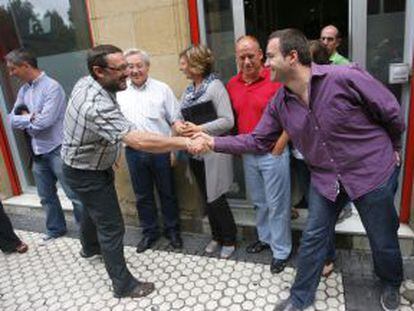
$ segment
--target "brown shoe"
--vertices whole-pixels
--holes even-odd
[[[23,242],[21,242],[16,248],[16,252],[20,253],[24,253],[28,251],[28,245]]]
[[[334,270],[334,263],[331,261],[327,262],[326,262],[323,268],[322,275],[324,277],[328,278],[330,275]]]
[[[154,283],[148,282],[141,282],[129,293],[122,297],[138,298],[143,297],[144,297],[148,295],[154,291],[155,289]],[[116,297],[119,298],[121,297]]]

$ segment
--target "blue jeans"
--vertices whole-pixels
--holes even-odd
[[[371,248],[375,272],[385,286],[399,287],[402,281],[403,273],[402,262],[397,233],[399,226],[399,219],[394,204],[394,197],[398,183],[399,168],[396,168],[388,180],[377,188],[357,199],[354,202],[368,236]],[[333,236],[336,220],[342,208],[349,202],[349,198],[342,186],[335,202],[330,201],[324,197],[311,185],[309,196],[309,214],[306,227],[302,237],[297,263],[297,274],[291,290],[291,302],[298,308],[305,308],[313,303],[323,267],[328,251],[330,238]]]
[[[259,240],[270,245],[274,258],[279,259],[286,259],[290,254],[292,245],[291,238],[291,202],[290,179],[289,152],[287,148],[281,156],[275,156],[271,154],[257,155],[247,154],[243,156],[243,160],[246,186],[251,199],[256,211],[256,224]]]
[[[45,209],[46,215],[46,234],[53,237],[58,237],[63,235],[66,233],[67,229],[63,211],[57,192],[57,180],[60,183],[67,197],[72,201],[75,220],[78,224],[79,223],[82,211],[82,205],[78,198],[67,184],[64,178],[62,168],[63,163],[60,157],[60,146],[50,152],[45,154],[34,156],[32,169],[36,184],[38,194],[40,198],[42,207]]]
[[[136,196],[136,206],[144,236],[155,238],[159,236],[158,214],[154,194],[154,183],[156,187],[161,201],[161,211],[163,215],[164,232],[167,237],[172,234],[177,234],[179,231],[179,211],[175,192],[173,172],[171,165],[169,153],[159,154],[137,151],[127,147],[125,153],[131,179],[133,188]]]

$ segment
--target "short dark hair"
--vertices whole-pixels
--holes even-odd
[[[39,68],[38,67],[37,59],[32,52],[25,48],[18,48],[11,51],[5,56],[5,61],[9,62],[18,66],[22,65],[25,62],[35,69]]]
[[[300,31],[296,29],[292,28],[288,28],[286,29],[278,30],[271,33],[268,39],[269,41],[273,39],[278,38],[280,42],[280,49],[283,56],[287,56],[291,51],[295,50],[298,55],[299,61],[302,65],[309,66],[311,63],[311,57],[308,45],[308,41],[304,34]]]
[[[313,62],[317,64],[329,64],[331,63],[329,59],[330,57],[329,53],[325,45],[319,40],[311,40],[309,43],[309,48],[311,56]]]
[[[109,54],[120,53],[124,52],[121,49],[113,45],[106,44],[104,45],[99,45],[90,49],[87,54],[87,65],[89,72],[92,77],[96,79],[96,77],[93,71],[93,66],[106,67],[107,65],[107,61],[106,56]]]

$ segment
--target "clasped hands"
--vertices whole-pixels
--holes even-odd
[[[187,151],[195,155],[203,154],[213,150],[214,146],[214,138],[211,136],[207,134],[202,132],[198,132],[187,139],[189,139],[189,143],[187,143]]]
[[[213,149],[214,141],[213,137],[203,132],[203,128],[202,125],[197,125],[191,122],[186,121],[186,122],[181,121],[177,121],[173,126],[176,133],[179,135],[187,138],[187,143],[186,145],[187,151],[195,155],[205,153],[210,151]]]

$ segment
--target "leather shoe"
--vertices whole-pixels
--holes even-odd
[[[154,283],[148,282],[140,282],[131,292],[125,295],[122,295],[114,294],[115,299],[116,298],[121,298],[126,297],[135,298],[144,297],[148,295],[154,291],[155,289]]]
[[[101,255],[101,251],[99,250],[100,251],[95,251],[88,253],[83,250],[85,249],[82,249],[79,251],[79,255],[83,258],[87,259],[92,258],[92,257]]]
[[[259,253],[266,249],[270,248],[270,246],[266,243],[262,242],[259,240],[258,240],[247,246],[246,251],[248,253]]]
[[[285,260],[272,258],[271,264],[270,266],[270,270],[272,274],[277,274],[283,271],[287,264],[288,260],[289,259],[283,259]]]
[[[302,308],[298,308],[294,306],[290,300],[291,299],[288,299],[280,301],[276,306],[275,305],[274,311],[300,311],[304,310]]]
[[[178,249],[182,248],[183,244],[182,240],[179,233],[174,233],[176,234],[172,234],[169,236],[170,244],[174,249]]]
[[[156,242],[158,238],[150,237],[146,236],[141,239],[141,240],[137,245],[136,251],[137,253],[141,253],[145,251],[150,248]]]

